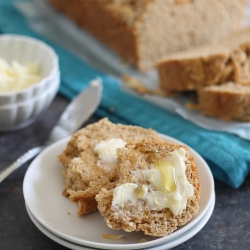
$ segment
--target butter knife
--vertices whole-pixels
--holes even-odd
[[[44,150],[45,148],[59,140],[60,140],[69,136],[76,132],[83,124],[94,112],[100,103],[102,91],[102,83],[100,78],[90,81],[89,86],[74,98],[66,108],[60,117],[58,121],[50,133],[44,145],[38,146],[31,149],[24,154],[20,157],[12,164],[1,171],[0,172],[0,183],[15,170],[22,166],[25,163],[33,158]]]

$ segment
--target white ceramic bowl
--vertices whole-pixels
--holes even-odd
[[[58,57],[53,49],[45,43],[39,40],[30,37],[17,35],[9,35],[0,35],[0,56],[9,63],[16,61],[21,64],[28,62],[32,62],[38,65],[40,73],[42,80],[37,83],[30,86],[22,90],[5,93],[0,91],[0,106],[5,105],[14,104],[20,102],[26,102],[31,98],[38,97],[44,93],[52,84],[57,84],[52,80],[59,71]]]
[[[60,77],[59,73],[54,75],[54,76],[51,80],[51,85],[39,95],[33,97],[28,100],[22,102],[1,106],[0,107],[0,131],[2,132],[15,130],[23,128],[27,126],[32,123],[39,114],[50,105],[58,91],[60,83]]]
[[[30,37],[17,35],[0,35],[0,57],[2,58],[10,64],[14,61],[16,61],[22,65],[28,62],[31,62],[39,66],[40,81],[24,89],[8,92],[0,92],[0,132],[14,130],[22,128],[30,124],[44,109],[50,105],[58,90],[60,82],[60,75],[58,58],[53,48],[41,41]]]

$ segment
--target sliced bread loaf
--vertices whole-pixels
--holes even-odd
[[[172,55],[161,60],[157,65],[159,77],[159,82],[162,88],[169,90],[183,91],[188,90],[196,90],[202,87],[206,86],[223,84],[228,81],[233,81],[240,84],[246,85],[250,85],[250,28],[244,28],[234,33],[228,37],[217,42],[212,43],[190,50]]]
[[[69,196],[70,200],[78,204],[78,214],[83,215],[91,212],[97,210],[97,204],[95,197],[103,187],[104,188],[109,189],[114,187],[116,182],[118,179],[116,163],[116,147],[123,147],[125,143],[132,141],[138,142],[146,138],[153,140],[163,141],[155,131],[136,126],[130,126],[119,124],[114,124],[106,119],[99,120],[99,122],[89,125],[75,133],[70,140],[66,148],[58,157],[59,160],[65,167],[63,174],[66,183],[63,193],[65,196]]]
[[[119,54],[122,58],[135,65],[142,70],[146,70],[154,66],[157,61],[164,56],[178,51],[182,51],[195,46],[210,42],[225,36],[238,29],[242,24],[243,18],[245,11],[247,0],[151,0],[71,0],[70,2],[66,0],[49,0],[52,6],[67,16],[74,22],[88,31]]]
[[[119,168],[120,176],[115,188],[108,190],[103,188],[96,197],[98,204],[98,208],[104,219],[109,227],[116,230],[123,229],[128,232],[135,231],[144,231],[145,234],[155,236],[164,236],[170,234],[180,226],[186,224],[197,212],[199,208],[198,203],[200,196],[200,187],[197,167],[194,159],[190,154],[187,146],[156,141],[144,140],[142,142],[136,143],[129,143],[124,147],[117,150],[117,164]]]
[[[250,27],[239,30],[228,37],[219,41],[209,44],[184,52],[175,54],[165,58],[159,62],[157,66],[158,70],[160,86],[167,91],[181,91],[195,90],[198,95],[198,105],[201,112],[206,115],[225,120],[234,120],[246,122],[250,121],[249,110],[248,106],[250,101],[249,93],[250,83]]]

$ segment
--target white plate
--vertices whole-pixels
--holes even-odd
[[[64,180],[61,174],[63,167],[57,160],[57,155],[64,150],[69,139],[69,137],[54,144],[41,153],[31,164],[25,176],[23,188],[24,196],[27,206],[35,217],[45,228],[62,238],[80,245],[97,248],[108,249],[138,249],[147,248],[164,243],[182,234],[196,224],[203,216],[206,212],[213,198],[214,186],[213,178],[210,169],[198,153],[191,149],[191,154],[194,156],[198,166],[202,193],[199,203],[200,208],[198,214],[188,223],[171,234],[167,236],[159,238],[150,236],[146,236],[141,232],[137,232],[129,233],[122,230],[118,231],[114,231],[107,226],[100,214],[96,212],[80,217],[77,216],[77,211],[76,204],[69,201],[69,199],[64,197],[62,193],[64,186]],[[108,234],[121,234],[125,236],[119,240],[110,240],[102,238],[103,233]],[[166,141],[176,143],[181,143],[169,136],[161,135]],[[140,243],[141,238],[146,238],[147,242]]]
[[[214,208],[215,202],[215,196],[213,193],[213,198],[206,213],[204,215],[195,225],[188,230],[182,234],[167,242],[156,246],[150,247],[150,250],[165,250],[170,249],[181,244],[189,239],[199,232],[204,226],[207,222],[211,216]],[[59,237],[48,230],[39,223],[29,210],[27,206],[26,206],[28,214],[33,222],[41,232],[54,241],[64,246],[74,250],[87,250],[94,249],[89,247],[76,244]]]

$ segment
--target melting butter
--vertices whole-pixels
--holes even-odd
[[[162,178],[163,184],[167,191],[168,191],[172,192],[176,190],[175,170],[174,167],[168,160],[164,159],[159,159],[155,164],[155,168],[159,170],[162,176]]]
[[[122,206],[123,207],[126,202],[130,201],[134,205],[140,199],[144,200],[147,205],[150,209],[159,211],[165,208],[169,208],[174,214],[181,214],[186,207],[188,197],[194,196],[194,188],[187,180],[185,172],[186,168],[185,163],[185,157],[186,153],[185,149],[181,148],[176,150],[169,156],[156,162],[156,164],[150,169],[134,171],[132,174],[136,177],[139,183],[149,183],[146,185],[139,186],[134,183],[127,183],[115,188],[112,205]]]
[[[142,185],[142,187],[137,188],[136,191],[136,195],[137,197],[142,199],[143,198],[147,195],[148,191],[148,187],[146,185]]]
[[[117,157],[116,153],[116,149],[124,147],[126,143],[122,139],[118,138],[114,138],[109,140],[104,140],[98,143],[94,148],[94,152],[98,154],[99,159],[104,162],[110,163],[114,163],[115,162]]]
[[[118,240],[122,238],[124,236],[122,235],[108,234],[102,234],[102,238],[114,240]]]

